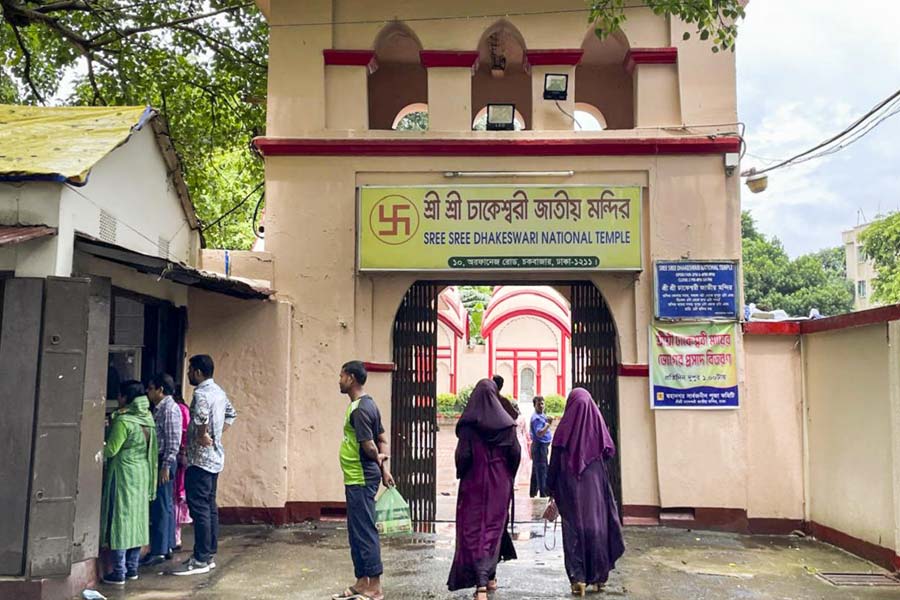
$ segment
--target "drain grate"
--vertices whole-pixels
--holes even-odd
[[[857,573],[851,573],[823,572],[817,574],[820,578],[833,585],[842,587],[849,586],[876,586],[880,587],[889,586],[900,586],[900,580],[885,574]]]

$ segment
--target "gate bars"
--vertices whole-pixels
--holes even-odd
[[[416,522],[433,522],[436,517],[436,444],[437,440],[436,379],[437,332],[438,317],[437,306],[439,285],[419,282],[413,285],[406,294],[396,315],[393,332],[393,358],[396,369],[392,377],[391,450],[392,471],[399,491],[409,503],[411,519]]]

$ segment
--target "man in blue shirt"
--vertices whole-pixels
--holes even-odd
[[[534,412],[531,417],[529,428],[532,440],[531,452],[533,461],[530,488],[530,497],[545,497],[549,495],[547,489],[547,475],[549,468],[549,451],[552,440],[552,435],[550,431],[553,418],[544,414],[544,400],[542,396],[535,396],[533,400],[534,406]]]

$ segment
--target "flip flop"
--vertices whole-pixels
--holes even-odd
[[[331,596],[332,600],[360,600],[364,598],[364,596],[358,592],[351,586],[347,588],[340,594],[335,594]]]

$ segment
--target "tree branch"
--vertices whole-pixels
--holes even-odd
[[[266,64],[260,63],[255,60],[251,56],[237,48],[217,39],[212,36],[192,27],[188,27],[184,25],[172,25],[173,29],[194,35],[206,41],[216,49],[226,49],[243,58],[245,62],[264,70],[268,68]]]
[[[10,21],[10,25],[13,31],[19,47],[23,54],[25,65],[25,72],[24,77],[36,99],[43,104],[45,101],[33,80],[31,75],[32,59],[31,54],[24,41],[21,35],[17,25]]]
[[[244,2],[244,3],[224,8],[207,13],[177,19],[164,23],[160,23],[139,27],[133,27],[114,31],[119,37],[116,39],[106,40],[102,40],[103,37],[110,34],[108,30],[89,39],[88,44],[98,48],[113,42],[136,34],[149,32],[195,22],[209,18],[220,14],[229,13],[246,7],[252,6],[254,2]],[[127,18],[137,21],[138,17],[131,16]]]

